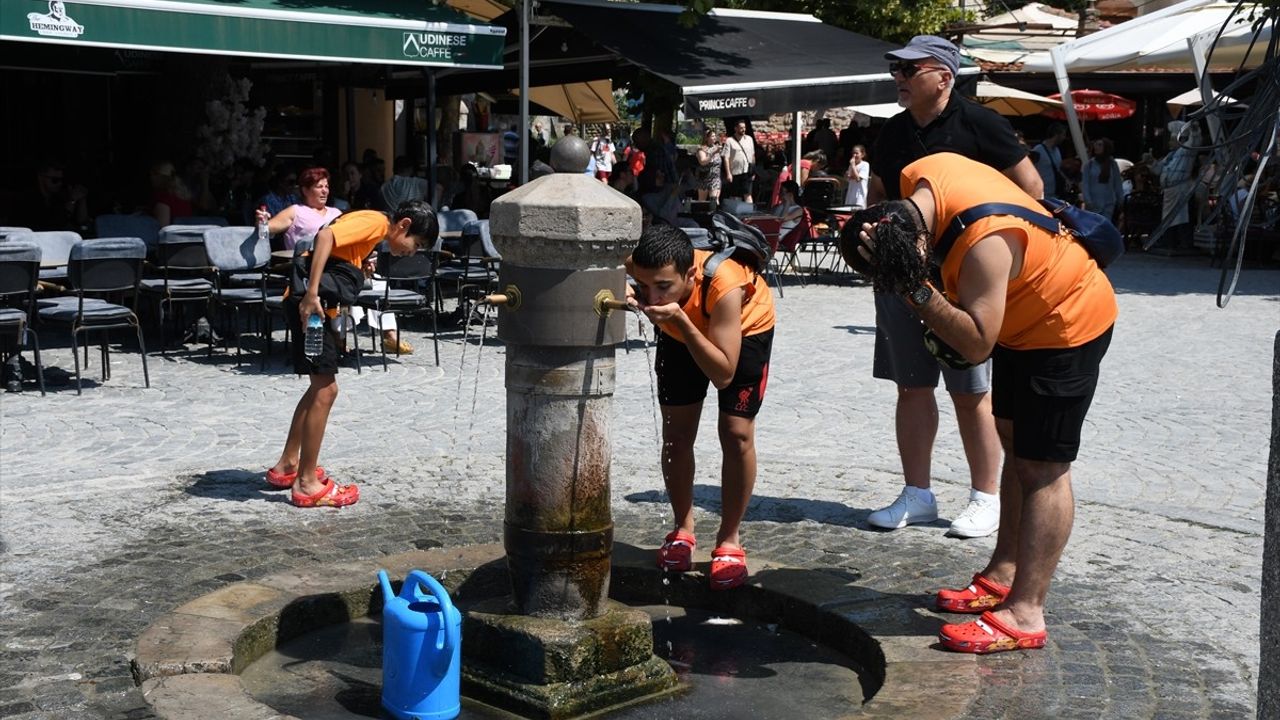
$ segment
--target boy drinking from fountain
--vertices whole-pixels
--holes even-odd
[[[336,378],[340,339],[331,322],[326,322],[321,353],[315,357],[305,356],[303,347],[304,327],[313,313],[331,320],[337,313],[337,306],[325,307],[320,298],[321,280],[345,262],[356,275],[366,259],[385,239],[390,253],[397,256],[406,256],[434,244],[438,233],[438,222],[431,206],[419,199],[402,203],[389,218],[380,211],[356,211],[341,216],[317,233],[309,260],[309,268],[323,268],[323,272],[309,272],[304,294],[291,293],[284,303],[284,315],[290,326],[295,373],[310,375],[310,385],[296,406],[284,448],[278,461],[266,474],[267,482],[276,488],[292,488],[291,502],[298,507],[340,507],[356,503],[360,491],[355,484],[339,485],[316,465],[330,411],[338,393]]]
[[[703,266],[711,252],[695,249],[683,230],[659,223],[647,228],[625,266],[637,285],[628,291],[628,299],[658,327],[655,366],[663,425],[662,473],[673,511],[675,528],[666,536],[657,558],[659,567],[676,572],[690,571],[695,546],[693,504],[695,468],[693,449],[708,382],[718,389],[719,437],[722,450],[722,519],[711,558],[710,579],[712,589],[723,590],[740,586],[747,578],[746,556],[740,541],[739,530],[756,478],[755,419],[764,399],[776,315],[769,286],[753,269],[731,257],[719,265],[710,281],[704,279]]]

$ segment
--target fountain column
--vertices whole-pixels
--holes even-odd
[[[623,262],[640,235],[640,209],[633,201],[584,173],[590,156],[582,139],[572,136],[558,140],[552,151],[553,175],[542,177],[494,201],[490,211],[490,230],[503,259],[499,282],[502,292],[490,300],[500,306],[498,335],[506,344],[507,437],[505,541],[512,596],[481,604],[468,612],[464,627],[464,677],[468,695],[532,717],[568,718],[669,690],[676,684],[673,672],[653,651],[649,616],[608,600],[612,531],[610,486],[612,398],[615,375],[615,345],[625,340],[623,312],[612,309],[625,290]]]

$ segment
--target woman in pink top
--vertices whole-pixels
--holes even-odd
[[[328,171],[324,168],[311,168],[302,172],[298,177],[302,198],[302,202],[287,207],[268,219],[268,230],[272,236],[283,233],[284,249],[292,249],[298,240],[312,237],[325,225],[341,214],[340,210],[327,206],[330,193]],[[259,209],[257,219],[260,223],[266,214],[265,210]]]
[[[268,219],[266,209],[258,209],[256,216],[258,222],[267,220],[269,235],[283,234],[285,249],[292,249],[298,241],[313,237],[319,230],[341,214],[339,209],[327,206],[330,193],[328,170],[321,167],[307,169],[298,175],[298,182],[301,192],[302,202],[287,207]],[[378,326],[383,332],[383,343],[388,352],[411,354],[414,348],[408,343],[399,339],[394,313],[378,313],[370,311],[369,324]],[[357,314],[360,308],[354,307],[349,309],[352,314],[352,321],[358,323],[362,314]]]

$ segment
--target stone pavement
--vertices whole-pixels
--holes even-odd
[[[293,510],[259,475],[275,459],[302,382],[275,364],[262,374],[253,363],[237,369],[225,355],[152,357],[152,389],[143,389],[137,355],[113,353],[112,380],[75,391],[0,396],[0,718],[150,717],[128,669],[136,638],[151,621],[180,604],[225,584],[319,563],[500,539],[505,413],[502,346],[444,335],[441,367],[431,365],[429,338],[407,331],[420,353],[360,375],[345,369],[321,462],[338,477],[362,482],[362,502],[344,510]],[[1224,311],[1213,306],[1217,274],[1200,259],[1126,257],[1111,270],[1122,312],[1075,470],[1076,525],[1049,599],[1049,649],[979,659],[984,679],[969,718],[1252,718],[1255,706],[1263,500],[1269,427],[1272,338],[1280,321],[1280,270],[1246,270],[1239,293]],[[943,537],[946,522],[887,533],[868,530],[864,517],[901,489],[892,430],[893,387],[870,379],[874,320],[869,289],[827,284],[800,288],[787,280],[768,397],[759,425],[760,477],[744,534],[747,547],[781,562],[843,577],[883,593],[918,598],[923,609],[939,584],[962,584],[986,559],[994,539],[963,541]],[[647,356],[631,319],[632,343],[619,356],[613,475],[618,540],[653,547],[669,522],[656,461],[656,426]],[[943,516],[963,507],[968,478],[946,398],[933,471]],[[711,535],[719,505],[714,415],[708,408],[701,431],[697,496],[705,535]],[[45,364],[71,368],[66,347],[46,351]]]

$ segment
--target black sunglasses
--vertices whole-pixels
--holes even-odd
[[[902,61],[896,61],[889,64],[889,70],[891,74],[897,74],[901,76],[905,79],[910,79],[922,71],[941,70],[945,68],[931,66],[921,66],[913,63]]]

